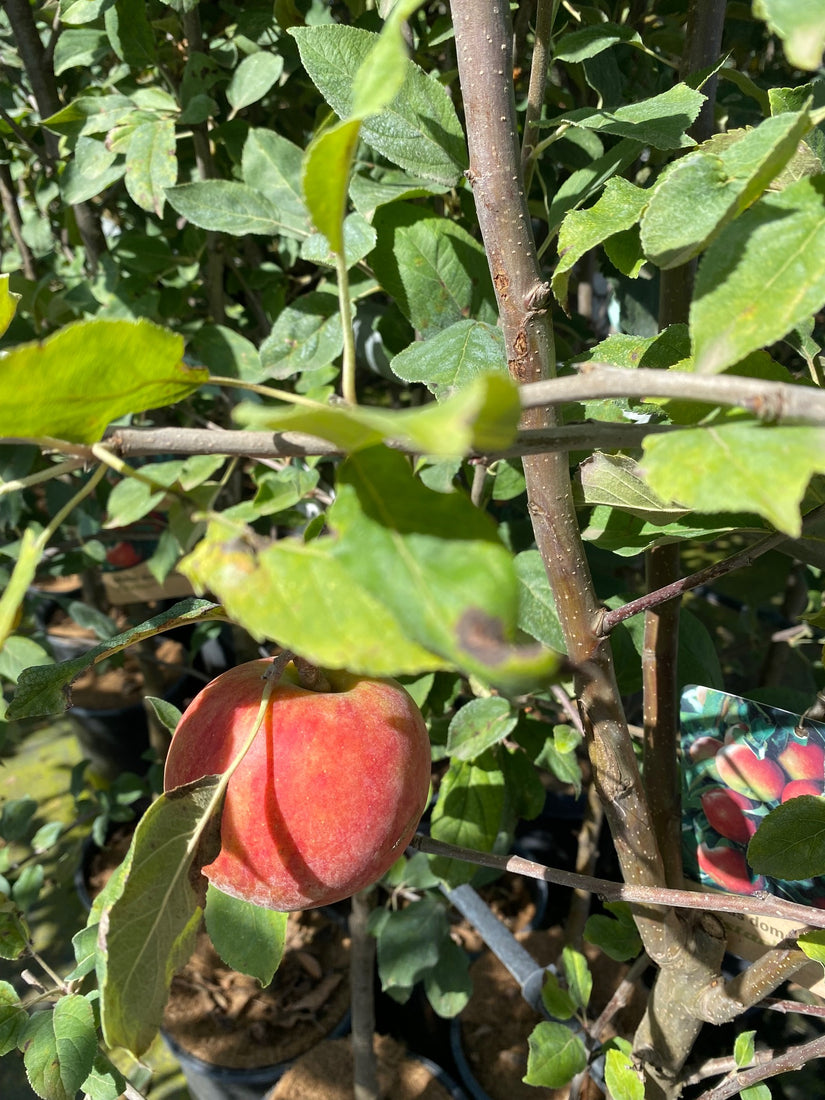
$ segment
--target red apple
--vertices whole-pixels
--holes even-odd
[[[796,779],[788,782],[784,788],[781,797],[781,802],[784,803],[794,798],[805,795],[819,796],[823,794],[823,780],[817,782],[809,779]]]
[[[688,748],[688,752],[691,759],[696,762],[714,757],[724,744],[721,740],[710,736],[700,736],[693,741]]]
[[[744,811],[756,808],[756,804],[740,793],[726,788],[718,787],[707,790],[701,797],[702,808],[712,828],[723,837],[738,843],[746,844],[756,831],[757,823],[753,818],[748,817]]]
[[[732,789],[754,800],[764,802],[779,801],[787,778],[777,763],[767,758],[761,760],[750,747],[741,743],[731,743],[724,746],[714,758],[717,771],[722,782]]]
[[[825,774],[825,752],[819,744],[811,740],[804,744],[793,739],[789,739],[786,747],[777,757],[778,762],[792,780],[816,780],[821,783]]]
[[[418,708],[401,685],[392,680],[366,679],[341,671],[323,672],[332,690],[313,690],[300,686],[291,664],[275,688],[261,729],[228,784],[222,813],[220,854],[202,869],[209,881],[224,892],[264,907],[284,911],[317,907],[345,898],[379,879],[404,852],[427,803],[430,779],[430,745],[427,730]],[[207,775],[223,773],[248,737],[258,712],[270,658],[239,665],[216,678],[190,703],[175,732],[165,766],[164,787],[167,791]]]
[[[700,870],[711,879],[714,884],[731,893],[752,895],[764,889],[767,884],[762,876],[753,876],[743,854],[738,850],[722,845],[712,848],[700,843],[697,850],[697,859]]]

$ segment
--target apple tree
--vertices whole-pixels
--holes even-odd
[[[774,603],[802,573],[814,604],[821,590],[825,424],[821,348],[825,279],[825,88],[820,78],[825,20],[814,8],[760,0],[753,9],[714,2],[557,4],[487,0],[234,3],[3,0],[0,188],[6,219],[0,304],[6,584],[0,603],[0,639],[12,656],[2,673],[16,684],[6,720],[60,714],[82,670],[175,625],[228,620],[264,649],[283,648],[318,667],[402,680],[424,713],[442,771],[424,849],[433,881],[455,886],[473,878],[475,862],[505,861],[517,824],[540,813],[547,783],[592,784],[588,827],[606,818],[635,925],[622,930],[658,971],[639,1030],[606,1052],[596,1036],[539,1024],[530,1048],[529,1083],[559,1087],[605,1056],[613,1096],[670,1100],[682,1094],[686,1063],[702,1025],[734,1021],[794,974],[816,948],[803,941],[769,951],[731,980],[720,975],[726,933],[713,911],[746,903],[682,891],[678,694],[686,682],[758,686],[757,660],[724,649],[725,631],[696,594],[733,576]],[[56,989],[52,1016],[33,1015],[3,986],[2,1047],[61,1065],[63,1093],[35,1070],[39,1095],[116,1096],[122,1083],[104,1055],[84,981],[96,970],[103,1046],[143,1051],[157,1030],[172,973],[189,950],[204,900],[193,884],[224,788],[218,778],[152,804],[128,858],[77,940],[78,966]],[[159,510],[166,522],[148,566],[156,580],[182,574],[196,594],[65,663],[24,661],[19,609],[48,549],[58,541],[99,563],[101,536]],[[466,970],[447,946],[431,990],[447,1016],[466,1001]],[[4,901],[1,941],[9,958],[27,950],[26,915]],[[810,704],[824,681],[820,661],[795,654],[795,686]],[[777,1059],[751,1068],[740,1048],[734,1092],[788,1067]],[[168,906],[150,913],[142,887],[150,873],[167,881]],[[748,898],[752,913],[791,915],[786,902]],[[821,802],[789,825],[821,834]],[[579,945],[587,913],[577,899],[567,932]],[[237,911],[225,905],[212,923],[218,940]],[[62,1062],[63,1036],[76,1037],[77,1060]],[[592,866],[584,829],[581,870]],[[260,921],[276,937],[278,913]],[[150,941],[157,966],[140,962]],[[795,1065],[822,1052],[799,1049]]]

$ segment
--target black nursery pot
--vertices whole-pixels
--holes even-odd
[[[191,1100],[262,1100],[289,1068],[292,1062],[283,1062],[275,1065],[253,1068],[232,1068],[211,1064],[186,1051],[167,1032],[161,1032],[163,1040],[179,1063],[186,1080]],[[350,1016],[348,1012],[338,1025],[325,1038],[335,1039],[344,1037],[350,1030]]]

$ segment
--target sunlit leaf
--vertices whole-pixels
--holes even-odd
[[[175,403],[191,394],[209,378],[207,370],[188,368],[183,362],[183,337],[144,320],[134,321],[95,319],[71,324],[40,342],[24,343],[0,353],[0,386],[5,397],[0,408],[0,434],[15,437],[55,437],[82,443],[99,441],[107,425],[119,416]]]

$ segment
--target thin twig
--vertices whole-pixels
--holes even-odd
[[[668,585],[647,594],[620,607],[605,612],[597,628],[598,633],[607,634],[618,624],[633,616],[702,585],[707,584],[731,572],[751,565],[759,557],[789,540],[784,532],[776,532],[761,539],[752,545],[720,561]],[[821,505],[804,516],[802,523],[802,533],[820,521],[825,513],[825,505]]]
[[[718,1085],[701,1094],[698,1100],[727,1100],[743,1090],[759,1082],[782,1073],[800,1069],[810,1061],[819,1058],[825,1057],[825,1036],[820,1036],[809,1042],[789,1048],[781,1054],[775,1056],[764,1064],[734,1073]]]
[[[462,860],[476,865],[509,872],[575,889],[583,889],[596,894],[604,901],[625,901],[633,905],[657,906],[771,917],[795,922],[797,936],[812,928],[825,928],[825,911],[788,901],[762,892],[753,896],[670,889],[664,887],[628,885],[550,867],[516,856],[505,857],[452,845],[421,834],[415,834],[409,846],[432,855]]]
[[[635,960],[597,1019],[588,1028],[589,1033],[596,1041],[600,1041],[604,1031],[618,1012],[627,1005],[639,980],[651,964],[650,959],[643,951]]]

